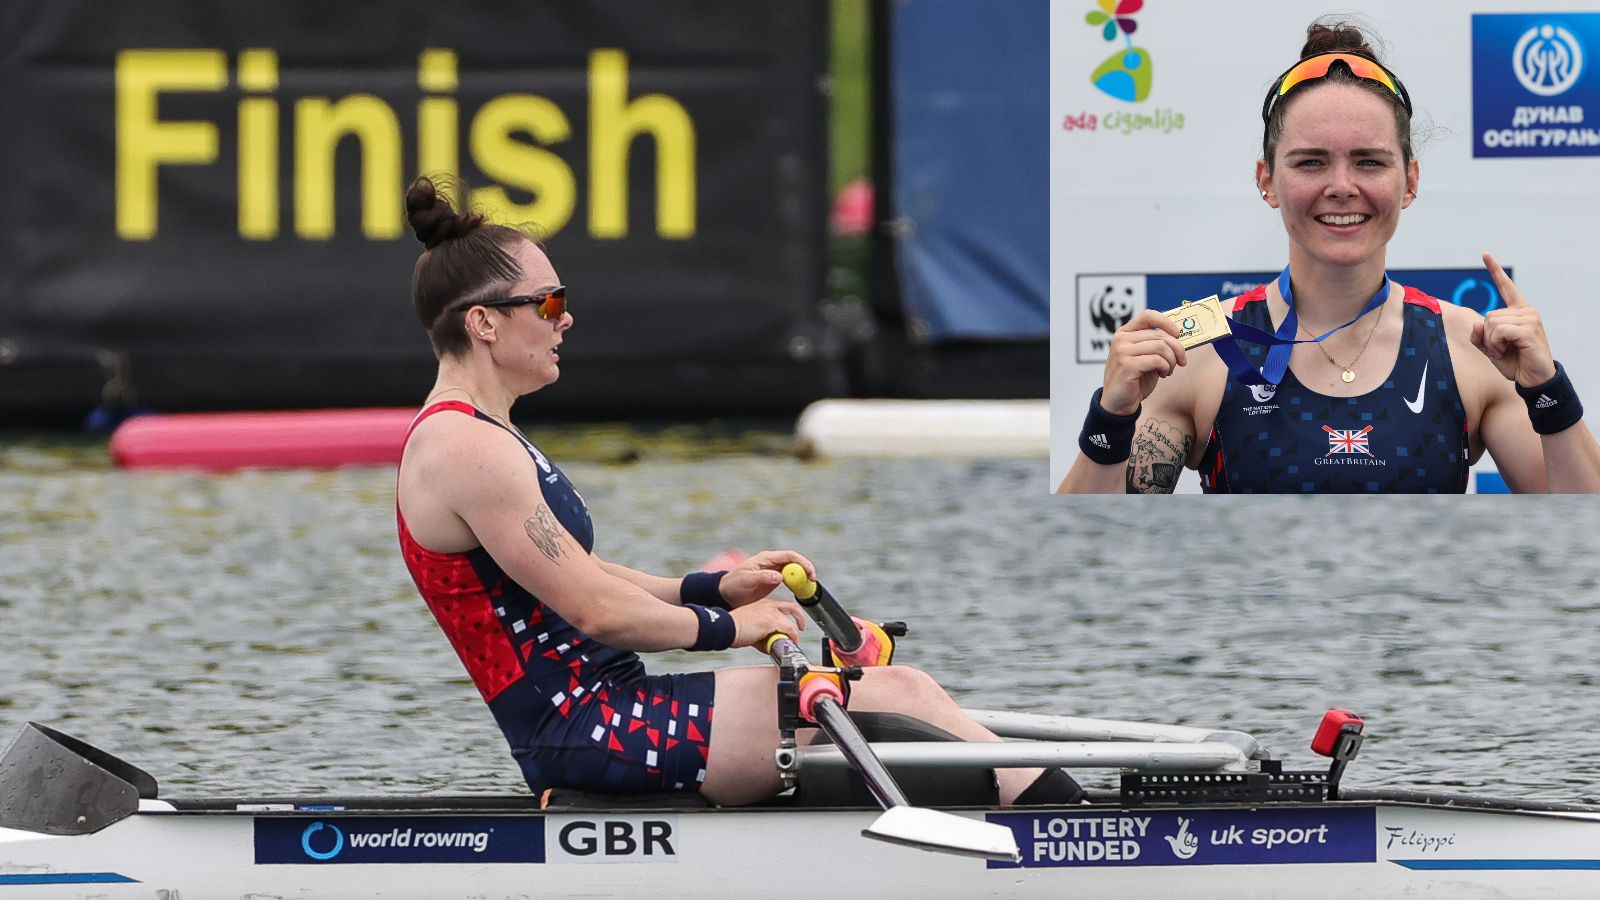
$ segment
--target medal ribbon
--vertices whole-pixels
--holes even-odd
[[[1277,281],[1279,291],[1288,308],[1288,312],[1274,334],[1243,322],[1229,321],[1232,335],[1214,340],[1213,345],[1235,379],[1249,385],[1278,385],[1287,370],[1293,344],[1320,342],[1354,323],[1383,304],[1389,294],[1392,282],[1386,272],[1383,286],[1354,319],[1318,337],[1305,340],[1295,340],[1299,325],[1291,290],[1289,266],[1285,266]],[[1237,339],[1269,347],[1264,365],[1257,371],[1238,344]]]

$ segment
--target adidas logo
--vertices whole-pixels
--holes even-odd
[[[716,609],[707,609],[709,621],[714,622],[719,621],[721,617]]]
[[[1110,449],[1109,441],[1104,434],[1091,435],[1088,439],[1090,443],[1102,449]]]
[[[1556,406],[1558,402],[1548,397],[1548,395],[1542,394],[1535,404],[1535,409],[1546,409]]]

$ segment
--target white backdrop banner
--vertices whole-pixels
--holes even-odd
[[[1554,349],[1581,391],[1600,407],[1600,359],[1586,328],[1600,281],[1600,135],[1600,59],[1600,2],[1502,0],[1480,8],[1449,0],[1394,0],[1359,10],[1296,0],[1221,5],[1157,0],[1051,0],[1051,487],[1061,481],[1077,454],[1077,437],[1091,393],[1101,382],[1108,334],[1140,308],[1165,309],[1210,295],[1234,296],[1276,275],[1287,261],[1287,238],[1278,214],[1261,200],[1252,176],[1262,140],[1261,105],[1271,82],[1296,60],[1309,22],[1330,12],[1354,12],[1384,41],[1384,62],[1405,82],[1416,108],[1418,124],[1434,123],[1435,136],[1417,148],[1422,167],[1418,199],[1404,214],[1387,257],[1393,277],[1439,298],[1484,311],[1500,302],[1480,264],[1481,253],[1494,252],[1545,319]],[[1186,471],[1179,490],[1198,490],[1195,473]],[[1493,471],[1488,456],[1476,469]]]

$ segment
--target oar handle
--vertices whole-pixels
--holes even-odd
[[[782,573],[784,581],[799,602],[833,642],[838,651],[845,653],[853,653],[861,647],[863,639],[859,629],[851,617],[824,586],[810,578],[799,564],[791,563],[784,566]]]
[[[798,644],[785,634],[779,632],[768,636],[765,640],[764,649],[777,665],[781,667],[786,665],[797,670],[804,670],[809,664]]]

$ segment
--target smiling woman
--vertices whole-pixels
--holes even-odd
[[[1320,20],[1309,27],[1301,58],[1275,81],[1263,103],[1263,154],[1255,167],[1260,200],[1280,212],[1289,240],[1288,264],[1277,280],[1236,298],[1229,313],[1236,333],[1251,325],[1264,343],[1227,358],[1213,345],[1184,347],[1178,323],[1159,311],[1141,311],[1116,333],[1080,439],[1080,453],[1059,491],[1077,493],[1171,493],[1181,466],[1198,469],[1206,493],[1465,492],[1468,468],[1486,449],[1516,492],[1600,492],[1600,448],[1582,420],[1582,407],[1562,367],[1554,361],[1539,316],[1489,253],[1483,258],[1506,305],[1483,316],[1393,282],[1386,273],[1386,247],[1419,190],[1421,164],[1412,153],[1411,96],[1354,25]]]

